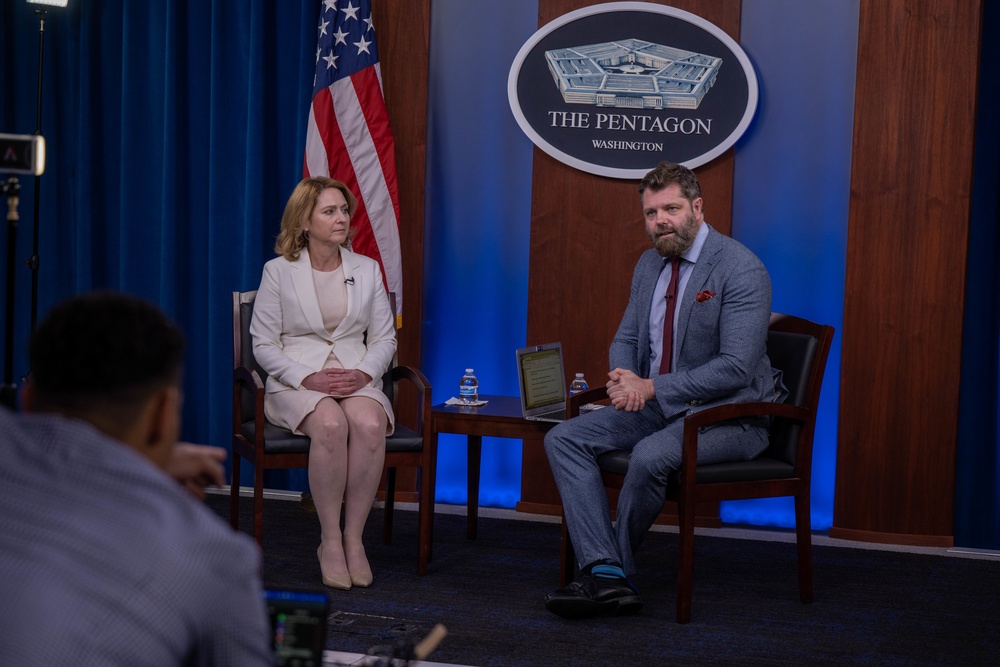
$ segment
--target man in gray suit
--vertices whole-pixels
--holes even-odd
[[[724,403],[782,400],[782,387],[769,362],[765,347],[771,307],[771,284],[766,268],[749,249],[705,224],[700,187],[693,171],[664,161],[642,178],[639,188],[646,230],[655,247],[641,255],[633,274],[629,304],[609,350],[611,372],[607,385],[612,408],[587,412],[552,429],[545,438],[545,449],[563,502],[565,517],[581,570],[578,580],[545,596],[548,610],[567,618],[636,613],[642,606],[641,598],[626,576],[635,573],[634,553],[663,506],[668,475],[680,465],[684,415]],[[700,463],[753,459],[768,446],[767,422],[758,419],[725,423],[701,433],[698,456]],[[596,457],[611,450],[631,450],[630,464],[617,505],[617,523],[613,526]]]

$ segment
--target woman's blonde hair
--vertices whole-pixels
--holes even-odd
[[[357,199],[344,183],[327,177],[319,176],[304,179],[296,186],[288,200],[282,217],[280,230],[275,243],[275,252],[291,261],[298,260],[301,250],[308,244],[308,235],[304,227],[315,207],[318,196],[324,190],[331,188],[339,190],[343,194],[348,206],[348,214],[352,217],[357,205]],[[349,249],[354,229],[352,226],[346,239],[342,246]]]

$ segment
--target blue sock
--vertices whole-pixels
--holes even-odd
[[[599,577],[610,578],[626,578],[623,570],[620,566],[608,564],[600,564],[594,566],[591,570],[591,574]]]

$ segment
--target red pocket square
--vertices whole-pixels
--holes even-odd
[[[700,303],[704,302],[716,296],[716,293],[708,290],[704,290],[696,295],[695,300]]]

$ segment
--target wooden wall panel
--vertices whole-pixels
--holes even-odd
[[[527,344],[562,341],[567,373],[583,372],[592,385],[605,382],[608,370],[608,348],[627,304],[632,272],[639,255],[651,245],[644,231],[636,181],[615,179],[592,175],[562,164],[536,148],[534,154],[530,245]],[[733,156],[732,150],[696,171],[702,186],[707,222],[726,235],[731,231]],[[522,458],[522,509],[545,511],[545,506],[558,508],[559,500],[540,441],[525,441]],[[656,3],[695,13],[718,26],[739,42],[740,0],[675,0]],[[597,4],[600,0],[539,0],[539,27],[571,11]]]
[[[394,137],[401,213],[400,231],[403,277],[404,326],[399,332],[399,358],[401,363],[418,364],[420,357],[420,328],[422,305],[422,278],[424,219],[424,189],[426,154],[430,9],[430,0],[391,0],[373,3],[373,18],[376,25],[384,91]]]
[[[833,536],[884,542],[950,546],[953,538],[953,504],[961,346],[981,15],[981,2],[944,0],[861,0],[842,359],[840,415]]]
[[[398,358],[400,363],[419,367],[421,343],[424,215],[424,192],[426,153],[430,11],[430,0],[387,0],[373,2],[373,19],[377,32],[384,91],[394,138],[400,205],[400,237],[403,280],[403,327],[398,332]],[[397,480],[397,499],[401,501],[416,501],[415,470],[399,470]],[[397,402],[400,408],[396,418],[411,427],[415,426],[416,412],[411,406],[416,399],[412,393],[403,390]]]

